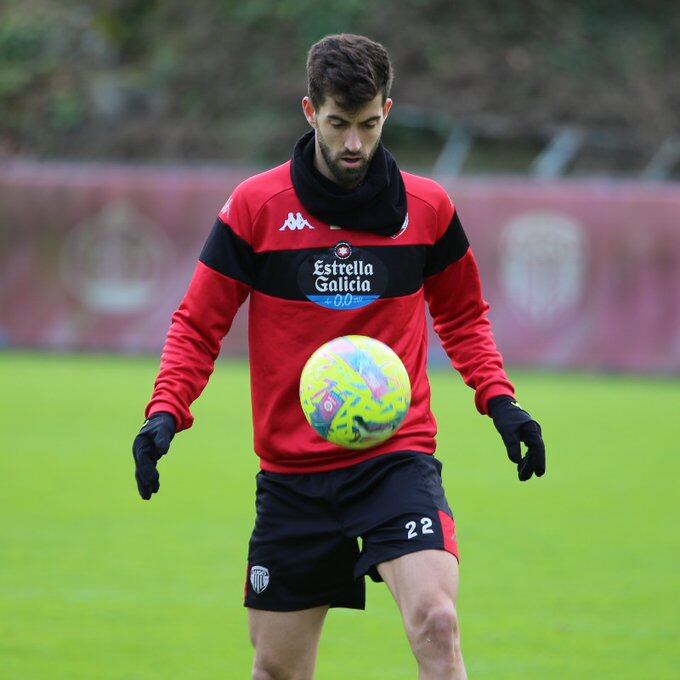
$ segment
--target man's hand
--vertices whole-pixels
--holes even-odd
[[[519,481],[527,481],[534,473],[538,478],[545,473],[545,449],[539,424],[510,397],[504,395],[491,398],[488,403],[488,410],[496,428],[500,434],[506,447],[508,456],[517,466]],[[524,443],[527,447],[526,455],[522,459],[520,442]]]
[[[167,453],[170,443],[176,432],[176,425],[174,417],[170,414],[165,412],[160,412],[154,414],[147,420],[134,440],[132,450],[136,468],[135,475],[140,496],[145,500],[149,500],[152,494],[159,491],[159,475],[156,465],[158,460]]]

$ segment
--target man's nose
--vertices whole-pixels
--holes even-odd
[[[347,151],[351,153],[358,153],[361,149],[362,143],[359,135],[356,130],[349,130],[346,136],[344,145]]]

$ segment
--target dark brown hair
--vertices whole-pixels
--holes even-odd
[[[314,106],[317,110],[329,94],[344,109],[349,111],[357,109],[373,99],[381,92],[383,104],[390,93],[393,76],[393,72],[388,53],[382,45],[363,36],[351,34],[328,35],[313,45],[309,50],[307,62],[308,92]]]

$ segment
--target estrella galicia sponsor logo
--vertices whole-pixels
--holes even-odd
[[[255,565],[251,567],[250,574],[250,582],[253,589],[256,594],[259,594],[265,590],[269,583],[269,572],[267,568],[262,566]]]
[[[328,309],[345,310],[361,308],[373,302],[383,294],[387,285],[388,276],[387,269],[382,261],[370,251],[354,247],[346,241],[342,241],[327,250],[313,252],[303,262],[298,273],[298,284],[304,295],[313,302]]]

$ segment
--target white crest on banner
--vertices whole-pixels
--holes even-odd
[[[504,225],[501,235],[500,261],[502,286],[506,299],[512,307],[536,326],[547,326],[554,322],[556,318],[571,310],[581,301],[585,283],[586,261],[585,235],[582,226],[570,216],[561,212],[525,212]]]
[[[61,276],[66,287],[88,307],[99,313],[116,315],[138,312],[152,303],[162,283],[164,271],[172,270],[168,263],[171,248],[167,238],[154,222],[139,212],[133,204],[125,200],[118,200],[108,204],[97,214],[86,219],[74,228],[65,240],[61,254]]]

